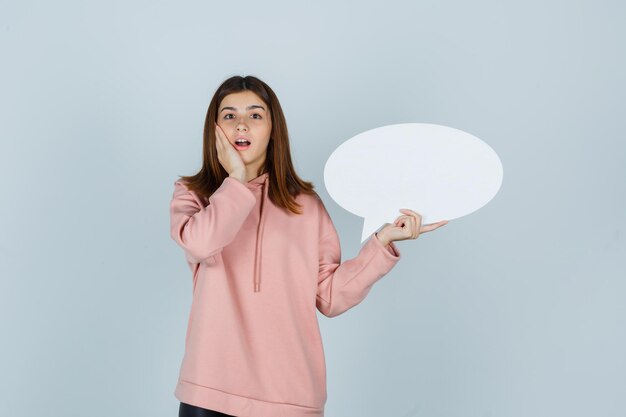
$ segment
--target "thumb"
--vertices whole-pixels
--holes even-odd
[[[402,220],[407,216],[403,215],[400,215],[395,219],[394,224],[397,226],[402,226],[400,225],[404,222]]]

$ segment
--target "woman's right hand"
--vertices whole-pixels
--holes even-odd
[[[220,163],[231,177],[234,175],[238,177],[245,178],[245,165],[238,151],[228,140],[226,135],[219,125],[216,123],[215,134],[216,132],[216,144],[218,159]]]

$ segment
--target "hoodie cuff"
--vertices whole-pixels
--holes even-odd
[[[377,232],[372,234],[372,238],[377,242],[377,247],[384,252],[387,258],[391,259],[396,260],[400,258],[400,252],[396,245],[392,241],[384,247],[382,243],[377,236]]]

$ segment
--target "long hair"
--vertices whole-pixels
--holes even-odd
[[[224,81],[216,90],[210,102],[205,121],[203,139],[203,160],[201,170],[193,176],[179,176],[185,182],[189,189],[195,193],[208,204],[208,199],[217,189],[229,174],[220,163],[217,156],[215,127],[217,122],[218,108],[224,97],[230,94],[248,90],[259,96],[269,108],[272,123],[271,138],[267,146],[265,163],[256,175],[260,175],[267,170],[269,174],[269,183],[268,196],[275,205],[286,209],[296,214],[303,214],[300,210],[301,205],[295,201],[295,197],[302,192],[306,194],[317,195],[312,182],[305,181],[298,177],[292,163],[288,133],[285,117],[277,97],[271,88],[259,78],[249,75],[244,77],[240,76],[233,76]]]

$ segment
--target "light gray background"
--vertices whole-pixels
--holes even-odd
[[[179,405],[174,396],[191,297],[191,277],[182,252],[169,237],[169,203],[177,174],[193,174],[200,166],[203,119],[212,93],[222,81],[233,74],[258,75],[275,90],[286,112],[296,167],[303,178],[314,181],[340,232],[344,260],[358,253],[361,221],[330,200],[322,182],[324,162],[336,146],[359,132],[385,125],[408,122],[436,123],[462,129],[484,140],[498,152],[505,170],[501,192],[484,208],[414,241],[397,242],[404,257],[359,306],[332,320],[319,314],[328,365],[327,417],[375,416],[406,417],[626,416],[625,202],[626,148],[624,141],[624,3],[617,1],[469,1],[299,2],[121,1],[1,2],[0,170],[3,194],[0,216],[1,416],[175,416]]]

